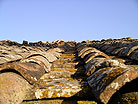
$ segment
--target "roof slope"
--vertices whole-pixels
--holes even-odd
[[[22,44],[15,42],[9,41],[0,41],[0,83],[1,81],[0,87],[1,89],[5,86],[8,86],[2,83],[2,82],[6,81],[7,83],[13,81],[15,75],[8,80],[8,81],[4,79],[7,77],[1,77],[6,75],[2,73],[6,73],[12,76],[10,72],[20,75],[20,76],[28,82],[21,81],[24,85],[29,86],[26,91],[24,95],[21,99],[17,104],[22,102],[24,100],[40,99],[59,98],[63,99],[64,98],[69,98],[85,100],[90,100],[89,103],[93,104],[97,102],[108,103],[111,98],[118,92],[122,91],[121,88],[125,89],[123,87],[133,80],[137,79],[138,75],[138,62],[137,64],[138,56],[138,39],[122,38],[124,39],[112,39],[97,41],[84,41],[80,42],[70,41],[66,42],[62,41],[44,42],[38,41],[40,42],[30,43],[24,40]],[[14,100],[9,97],[5,98],[2,96],[9,96],[4,93],[0,95],[0,101],[2,102],[7,101],[15,103],[19,99],[19,95]],[[125,93],[126,90],[123,90],[122,94]],[[5,92],[5,89],[0,91],[1,92]],[[19,79],[18,75],[16,79]]]

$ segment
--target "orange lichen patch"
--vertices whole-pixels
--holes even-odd
[[[47,79],[42,80],[42,82],[39,82],[39,89],[36,90],[35,95],[37,99],[48,98],[64,97],[70,97],[74,95],[80,91],[81,90],[81,86],[79,82],[77,80],[70,78],[60,78],[58,79],[49,79],[45,80]]]
[[[78,70],[74,67],[78,64],[78,62],[73,60],[75,60],[75,54],[71,53],[65,53],[63,54],[62,54],[60,58],[54,62],[53,63],[51,69],[52,69],[51,76],[53,72],[54,76],[55,75],[61,77],[59,76],[65,77],[69,77],[70,76],[71,78],[71,74],[72,75]],[[58,75],[54,74],[55,73],[56,73],[57,71]],[[52,77],[54,78],[55,76]],[[70,57],[71,56],[73,57]],[[61,75],[62,74],[64,75]]]
[[[61,58],[71,58],[75,57],[74,54],[66,53],[65,53],[61,55]]]
[[[73,84],[74,83],[76,85],[80,86],[78,82],[76,82],[78,81],[72,78],[59,78],[57,79],[45,79],[40,82],[39,83],[39,84],[42,88],[46,86],[49,86],[50,87],[54,85],[54,86],[58,85],[65,86],[68,84],[70,85],[70,83]]]
[[[98,104],[94,101],[86,101],[79,99],[81,100],[74,100],[76,99],[73,100],[69,99],[71,100],[67,99],[69,100],[65,99],[67,100],[63,99],[57,99],[53,100],[46,100],[32,101],[27,101],[26,103],[26,101],[20,104]]]
[[[47,89],[38,89],[35,93],[37,99],[50,98],[64,97],[69,97],[74,96],[78,91],[79,93],[80,89],[75,89],[63,88],[61,89],[49,89],[51,90]]]
[[[66,83],[58,83],[58,85],[66,85]]]
[[[77,69],[75,69],[67,68],[66,71],[73,72],[77,72]]]
[[[52,71],[65,71],[65,68],[53,68],[52,66]]]
[[[77,101],[78,104],[98,104],[94,101]]]
[[[120,98],[118,103],[123,104],[137,104],[138,102],[138,92],[129,92],[131,93],[126,93],[121,95],[119,98]]]
[[[52,68],[52,71],[57,71],[70,72],[76,72],[78,70],[73,68],[75,67],[71,68]]]

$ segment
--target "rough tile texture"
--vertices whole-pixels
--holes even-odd
[[[137,82],[138,78],[138,40],[129,38],[123,38],[121,39],[110,39],[98,41],[84,41],[80,42],[70,41],[66,42],[62,40],[61,41],[57,40],[50,43],[49,41],[43,42],[41,41],[33,43],[24,40],[22,44],[11,41],[0,41],[0,100],[0,104],[18,104],[22,102],[25,104],[41,104],[45,103],[52,104],[94,104],[101,103],[107,104],[118,103],[123,104],[138,103],[138,88]]]

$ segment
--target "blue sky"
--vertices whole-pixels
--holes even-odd
[[[118,38],[127,37],[138,38],[138,0],[0,0],[0,40],[11,40],[19,42],[21,42],[24,40],[33,41],[31,42],[42,40],[40,41],[65,40],[65,41],[72,40],[80,41],[85,40],[98,40],[110,38]]]

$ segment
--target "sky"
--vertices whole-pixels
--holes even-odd
[[[138,0],[0,0],[0,40],[9,40],[16,41],[22,43],[23,39],[31,42],[42,41],[65,40],[65,41],[74,40],[78,41],[87,40],[98,40],[112,38],[116,38],[131,37],[136,39],[137,38],[138,40]]]

